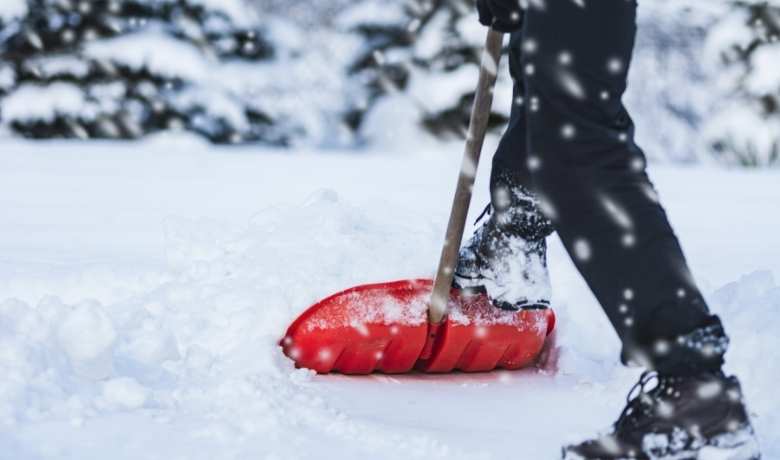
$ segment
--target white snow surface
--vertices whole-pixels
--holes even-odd
[[[324,296],[359,283],[430,276],[434,271],[459,162],[460,145],[409,150],[406,154],[283,152],[247,148],[215,149],[192,139],[164,136],[140,144],[0,142],[0,459],[262,459],[357,458],[556,459],[561,443],[577,441],[608,426],[618,414],[639,371],[618,365],[618,340],[556,238],[551,240],[550,263],[560,356],[556,368],[472,375],[318,376],[295,368],[276,345],[290,322],[309,305]],[[780,400],[775,396],[780,363],[774,356],[780,341],[780,245],[777,240],[778,173],[656,167],[651,171],[700,284],[733,338],[727,368],[741,377],[766,459],[780,458]],[[472,215],[487,201],[488,167],[480,169]]]

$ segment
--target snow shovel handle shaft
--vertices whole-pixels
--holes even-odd
[[[463,159],[437,273],[435,279],[429,309],[429,323],[434,324],[440,323],[446,314],[450,291],[458,258],[459,250],[464,231],[482,147],[488,125],[497,73],[498,65],[500,60],[503,40],[503,33],[490,29],[487,34],[486,42],[483,52],[478,84],[472,109]]]

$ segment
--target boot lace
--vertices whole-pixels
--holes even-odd
[[[488,203],[484,210],[481,213],[474,222],[473,226],[474,225],[477,225],[484,217],[489,216],[492,212],[492,204]]]
[[[655,395],[662,386],[662,380],[658,373],[654,371],[646,371],[641,374],[640,379],[630,390],[626,398],[626,405],[614,426],[618,429],[629,424],[636,425],[650,413],[645,408],[653,406],[655,399]],[[650,386],[655,382],[656,386]]]

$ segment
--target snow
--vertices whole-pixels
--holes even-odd
[[[336,19],[337,25],[345,30],[349,30],[355,27],[366,24],[392,26],[404,21],[407,17],[403,9],[408,6],[401,3],[389,3],[378,0],[368,0],[356,3],[351,2],[341,11]],[[411,3],[408,7],[414,7]],[[380,10],[382,14],[376,14]]]
[[[257,18],[254,10],[250,8],[247,1],[243,0],[191,0],[191,3],[201,5],[207,9],[221,12],[230,18],[230,20],[239,25],[245,26],[249,26],[256,22]]]
[[[47,86],[43,86],[31,84],[23,84],[3,100],[3,115],[9,119],[18,119],[22,120],[33,119],[51,120],[59,113],[78,113],[84,111],[85,106],[91,105],[86,101],[84,93],[77,86],[70,83],[57,82]]]
[[[170,37],[161,30],[155,32],[150,30],[142,34],[132,34],[111,39],[91,42],[85,46],[84,55],[99,60],[108,60],[127,65],[134,69],[140,69],[145,67],[164,76],[173,77],[181,77],[199,82],[210,75],[208,61],[194,46]]]
[[[11,67],[3,64],[0,68],[0,90],[6,90],[10,88],[14,85],[16,76],[14,71]]]
[[[9,21],[24,16],[27,12],[27,0],[3,0],[0,4],[0,20],[5,21]]]
[[[24,69],[46,76],[67,73],[83,76],[90,58],[127,64],[134,69],[146,66],[163,75],[183,78],[187,84],[194,83],[192,92],[164,91],[155,96],[186,114],[207,107],[207,116],[192,124],[213,135],[223,120],[244,131],[251,124],[244,113],[248,107],[271,117],[274,128],[257,127],[252,136],[266,136],[269,140],[330,147],[374,145],[404,147],[409,136],[447,135],[449,122],[437,123],[473,89],[476,67],[469,65],[449,72],[457,56],[442,52],[445,45],[479,47],[485,35],[472,10],[458,11],[464,14],[451,24],[448,10],[435,14],[410,46],[391,46],[384,54],[389,65],[403,63],[410,72],[408,86],[374,100],[374,69],[352,74],[350,70],[366,47],[381,47],[377,37],[367,40],[354,30],[359,26],[404,26],[405,9],[414,8],[414,3],[396,2],[389,6],[380,0],[315,2],[311,0],[253,0],[254,9],[242,1],[198,0],[201,4],[225,13],[225,18],[212,17],[204,30],[226,34],[221,46],[234,46],[227,17],[242,25],[253,25],[273,49],[273,56],[252,64],[233,59],[218,59],[164,31],[182,33],[194,44],[201,39],[202,31],[180,18],[167,25],[153,19],[148,25],[117,38],[86,43],[82,57],[49,56],[24,63]],[[731,113],[729,101],[746,105],[747,96],[736,90],[776,93],[777,44],[763,44],[750,59],[752,71],[747,79],[741,65],[723,66],[722,56],[734,53],[734,44],[744,48],[762,33],[745,25],[746,15],[722,0],[656,0],[640,3],[638,37],[626,101],[640,128],[638,138],[654,161],[711,162],[713,158],[737,165],[750,149],[758,149],[759,165],[770,163],[774,152],[771,141],[750,146],[741,138],[772,137],[775,122],[753,124],[762,111],[759,104],[750,105],[752,130]],[[17,77],[10,67],[0,64],[0,91],[7,89],[14,110],[22,110],[20,121],[31,122],[38,118],[49,119],[57,111],[85,120],[98,119],[88,130],[108,137],[125,129],[134,136],[146,114],[138,102],[128,102],[127,114],[117,114],[116,104],[126,98],[105,94],[89,84],[83,101],[71,98],[66,110],[48,104],[50,94],[17,93],[13,85]],[[512,89],[504,58],[496,91],[495,113],[508,115]],[[574,75],[564,72],[559,77],[573,97],[611,97],[607,94],[585,94]],[[27,8],[22,0],[8,0],[0,8],[0,17],[12,17]],[[359,121],[351,116],[364,110],[369,111],[355,133],[343,123],[347,112],[351,124]],[[736,146],[729,145],[728,136],[718,136],[724,123],[731,125]],[[239,141],[246,138],[226,132],[223,140]],[[563,136],[577,135],[568,127],[561,126]],[[577,59],[562,50],[561,59]],[[74,124],[69,131],[86,131]],[[10,130],[8,116],[3,130]],[[750,94],[756,100],[763,94]],[[182,97],[169,100],[174,93]]]
[[[724,163],[734,165],[746,164],[751,165],[767,164],[772,154],[780,156],[780,144],[776,136],[780,129],[780,121],[774,118],[763,116],[754,106],[743,101],[732,101],[723,105],[723,109],[713,115],[702,132],[703,137],[711,142],[728,142],[732,148],[733,154],[724,159]]]
[[[780,60],[780,44],[774,44],[772,45],[767,45],[758,50],[752,55],[751,62],[752,67],[759,70],[750,74],[747,79],[746,86],[749,91],[760,94],[772,94],[780,89],[780,82],[776,79],[777,64]]]
[[[424,111],[435,113],[456,105],[459,98],[464,94],[474,90],[474,83],[478,78],[480,68],[476,65],[463,65],[456,70],[442,74],[421,73],[411,84],[406,96],[419,101]],[[490,60],[489,55],[486,60]]]
[[[65,352],[72,368],[76,374],[98,380],[110,376],[112,372],[112,350],[116,336],[116,332],[111,321],[102,308],[94,303],[89,303],[77,306],[72,312],[66,312],[57,331],[58,342],[61,349]]]
[[[78,78],[85,78],[90,71],[88,63],[74,56],[47,56],[33,59],[29,59],[25,66],[31,69],[35,69],[37,74],[46,79],[54,77],[58,75],[72,75]]]
[[[125,377],[110,379],[103,384],[102,398],[98,401],[107,407],[121,408],[130,410],[142,407],[149,397],[149,393],[147,389],[141,385],[134,379]]]
[[[618,365],[618,340],[556,238],[550,240],[550,263],[560,356],[556,368],[472,375],[318,376],[294,368],[276,345],[290,321],[316,300],[358,283],[432,276],[459,164],[460,145],[407,149],[407,153],[368,152],[364,154],[274,151],[248,147],[215,149],[188,137],[160,136],[138,144],[0,141],[0,389],[0,457],[18,459],[173,459],[436,458],[459,459],[555,458],[561,443],[579,440],[607,426],[617,416],[639,371]],[[776,243],[778,173],[656,167],[651,172],[700,283],[733,339],[726,366],[740,375],[766,458],[780,458],[780,401],[774,396],[780,361],[771,358],[780,325],[780,245]],[[488,167],[479,170],[471,222],[487,200]]]

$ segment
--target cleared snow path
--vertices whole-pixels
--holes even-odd
[[[0,142],[0,459],[246,459],[373,458],[554,459],[562,442],[577,440],[607,426],[618,413],[637,372],[617,366],[617,339],[557,241],[552,242],[551,261],[561,352],[558,374],[529,371],[478,375],[424,376],[317,377],[292,367],[275,345],[292,318],[318,298],[356,283],[431,275],[438,253],[461,149],[393,154],[255,152],[247,149],[210,149],[197,142],[161,138],[139,145]],[[780,174],[656,168],[652,174],[701,284],[733,337],[727,368],[741,375],[767,459],[780,458],[780,403],[775,390],[780,364],[774,355],[780,344],[780,242]],[[487,168],[481,169],[472,215],[486,202]]]

